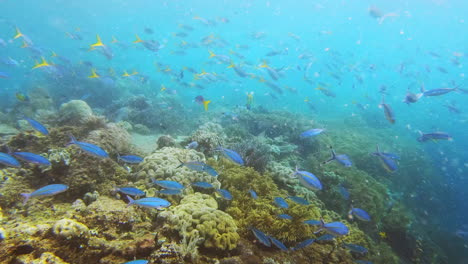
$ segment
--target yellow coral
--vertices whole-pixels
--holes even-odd
[[[173,230],[177,230],[182,237],[186,239],[198,239],[207,248],[216,248],[224,250],[231,250],[236,248],[240,237],[237,232],[237,227],[233,218],[229,215],[217,209],[219,204],[209,195],[198,193],[185,196],[181,201],[180,205],[170,208],[168,211],[160,213],[162,217],[166,217],[171,225],[170,226]]]

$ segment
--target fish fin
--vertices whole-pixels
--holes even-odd
[[[27,48],[29,46],[26,41],[23,41],[23,46],[22,44],[21,48]]]
[[[92,68],[94,69],[91,69],[92,74],[89,76],[87,77],[90,78],[99,78],[100,76],[96,73],[96,69]]]
[[[142,40],[141,40],[139,36],[136,34],[135,33],[136,40],[132,42],[135,43],[140,43],[144,41]]]
[[[269,68],[268,63],[267,65],[266,61],[262,61],[264,62],[258,67],[261,68]]]
[[[204,101],[203,103],[205,111],[208,111],[208,104],[211,103],[211,100],[206,100],[208,101]]]
[[[101,40],[100,36],[97,34],[96,36],[97,42],[93,44],[90,45],[91,49],[92,48],[100,46],[104,46],[104,45]]]
[[[20,194],[24,197],[23,204],[24,205],[25,205],[31,196],[31,194],[29,193],[22,193]]]
[[[129,204],[128,202],[127,207],[132,205],[135,201],[135,200],[128,195],[126,195],[126,196],[129,201]]]
[[[181,163],[175,168],[179,168],[183,166],[184,164],[184,162],[179,159],[177,160]]]
[[[12,38],[16,39],[24,36],[21,32],[17,26],[16,28],[16,33],[14,37]]]
[[[77,140],[76,139],[73,135],[73,134],[70,133],[69,135],[70,139],[70,142],[66,145],[68,146],[74,144],[76,144]]]
[[[209,58],[215,57],[217,55],[210,50],[208,51],[210,55]]]
[[[116,43],[119,41],[113,36],[112,35],[112,39],[111,43]]]
[[[234,68],[235,66],[235,65],[232,61],[229,66],[226,68]]]

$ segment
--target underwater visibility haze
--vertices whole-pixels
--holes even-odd
[[[112,264],[177,263],[268,264],[305,263],[468,264],[468,89],[465,70],[468,62],[468,2],[460,0],[333,1],[323,0],[158,1],[140,0],[126,1],[0,0],[0,233],[0,263],[91,263]]]

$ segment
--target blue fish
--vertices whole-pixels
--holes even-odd
[[[154,183],[160,186],[161,187],[166,189],[179,190],[183,189],[184,187],[183,185],[175,181],[165,180],[154,180],[153,178],[153,183]]]
[[[4,65],[11,66],[19,66],[19,62],[15,60],[10,57],[6,57],[8,58],[4,58],[1,60]]]
[[[129,202],[127,206],[135,205],[147,208],[161,209],[162,208],[168,207],[172,204],[170,202],[164,199],[155,197],[141,198],[143,199],[135,200],[127,195],[127,200],[128,198]]]
[[[121,156],[119,154],[117,159],[122,161],[126,163],[136,164],[141,163],[144,159],[141,157],[134,155],[129,155]]]
[[[9,75],[7,73],[3,72],[0,71],[0,78],[5,78],[3,79],[9,78]]]
[[[31,193],[23,193],[21,194],[24,198],[23,204],[26,204],[29,199],[32,198],[36,198],[40,197],[51,196],[61,193],[65,191],[69,188],[67,185],[61,184],[51,184],[38,189]]]
[[[73,135],[70,134],[71,141],[66,145],[76,145],[82,150],[91,155],[102,158],[107,158],[109,157],[107,153],[103,149],[96,145],[90,143],[82,142],[76,140]]]
[[[224,199],[228,200],[232,200],[232,198],[233,198],[231,193],[228,190],[224,189],[217,189],[217,191]]]
[[[193,183],[192,184],[192,185],[198,187],[206,189],[214,188],[215,187],[211,184],[207,182],[195,182]]]
[[[353,219],[354,216],[359,219],[363,221],[371,221],[371,217],[370,216],[365,210],[358,208],[354,208],[352,207],[350,211],[348,213],[349,218],[352,219]]]
[[[269,238],[266,234],[261,231],[257,229],[252,227],[251,230],[254,235],[258,240],[260,243],[268,247],[271,247],[271,242]]]
[[[381,160],[382,164],[387,171],[392,172],[396,171],[398,169],[398,165],[397,162],[388,155],[386,155],[381,152],[380,151],[379,147],[377,144],[376,152],[372,153],[372,155],[376,156]]]
[[[321,222],[318,220],[307,220],[303,222],[304,224],[315,225],[321,225]]]
[[[292,249],[292,250],[296,250],[304,248],[314,243],[315,241],[315,239],[311,238],[299,243],[293,248]]]
[[[259,197],[258,196],[256,192],[254,190],[250,189],[249,192],[252,198],[255,200]]]
[[[321,236],[316,239],[317,242],[322,241],[330,241],[334,239],[335,237],[333,235],[329,234],[325,234]]]
[[[293,218],[293,217],[287,214],[279,214],[278,217],[282,219],[288,220],[292,220]]]
[[[362,246],[356,244],[352,244],[345,243],[341,244],[346,248],[353,252],[357,253],[364,254],[368,253],[368,249]]]
[[[281,197],[276,197],[275,196],[274,201],[276,204],[277,205],[282,208],[289,208],[289,206],[285,199]]]
[[[338,222],[324,223],[323,219],[321,219],[320,228],[314,233],[320,233],[318,232],[324,231],[329,234],[333,236],[341,236],[346,235],[350,232],[349,231],[348,227],[344,224],[340,222]]]
[[[297,167],[295,171],[293,174],[293,176],[298,177],[300,182],[306,187],[312,190],[322,190],[322,185],[318,178],[313,174],[309,172],[305,171],[299,171]]]
[[[434,132],[425,134],[421,132],[418,133],[420,133],[420,137],[417,140],[420,142],[425,142],[430,140],[434,141],[441,140],[452,140],[452,138],[448,133],[444,132]]]
[[[185,148],[188,149],[196,149],[199,145],[197,141],[192,141],[192,142],[188,144]]]
[[[180,160],[179,161],[180,163],[177,168],[184,166],[192,170],[198,171],[201,172],[205,172],[212,176],[217,177],[219,174],[210,166],[202,162],[197,161],[193,161],[183,162]]]
[[[350,194],[347,188],[340,184],[339,187],[339,191],[341,195],[345,200],[349,200],[350,196]]]
[[[291,199],[294,202],[301,205],[308,205],[311,203],[305,199],[301,197],[295,196],[288,196],[287,199]]]
[[[145,192],[135,187],[116,187],[115,190],[124,194],[132,196],[144,196],[145,194]]]
[[[326,130],[324,129],[317,128],[315,129],[310,129],[301,133],[300,136],[301,138],[305,138],[314,137],[320,134]]]
[[[351,167],[352,165],[352,163],[349,157],[345,154],[341,154],[337,155],[332,147],[330,147],[332,155],[333,156],[329,159],[321,163],[323,165],[335,160],[339,163],[345,167]]]
[[[24,118],[33,128],[34,129],[44,135],[49,135],[49,132],[46,127],[39,122],[35,120],[30,118],[24,117]]]
[[[214,150],[221,151],[225,157],[238,164],[242,166],[244,165],[244,162],[242,158],[238,153],[233,150],[220,147],[219,147]]]
[[[166,195],[178,195],[182,193],[182,190],[180,189],[165,189],[158,191],[158,193]]]
[[[283,251],[287,251],[287,247],[280,241],[275,238],[270,236],[271,237],[269,237],[272,243],[273,244],[278,248]]]
[[[438,88],[429,90],[425,90],[424,87],[424,86],[421,87],[421,91],[423,95],[423,96],[428,97],[434,96],[438,96],[452,92],[458,90],[458,87],[454,88]]]
[[[400,160],[400,156],[396,154],[392,153],[384,152],[380,152],[380,154],[389,158],[396,160]]]
[[[13,157],[5,153],[0,152],[0,164],[1,164],[12,167],[21,167],[21,164]]]
[[[18,158],[27,162],[33,163],[34,164],[46,166],[50,166],[51,164],[49,160],[43,156],[32,153],[26,152],[14,152],[11,154]]]
[[[123,263],[124,264],[146,264],[150,261],[146,260],[134,260],[132,261],[131,261]]]

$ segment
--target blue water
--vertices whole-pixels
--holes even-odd
[[[466,208],[468,177],[468,141],[466,137],[468,125],[468,94],[458,91],[435,97],[423,97],[416,103],[409,105],[402,103],[407,91],[419,94],[422,84],[426,90],[444,87],[468,89],[466,83],[468,5],[463,1],[435,0],[429,1],[130,1],[52,1],[0,0],[0,38],[6,42],[5,46],[0,44],[0,59],[11,58],[19,62],[18,66],[0,64],[0,70],[10,77],[0,79],[0,106],[4,114],[22,114],[15,93],[27,94],[38,84],[48,89],[56,107],[72,99],[84,98],[90,106],[106,112],[114,102],[136,95],[160,99],[161,105],[179,122],[201,119],[207,114],[193,99],[200,95],[210,101],[208,113],[245,111],[246,93],[254,92],[253,106],[302,114],[332,130],[336,124],[342,124],[340,130],[346,133],[345,124],[367,124],[357,129],[358,133],[383,135],[384,143],[397,149],[413,149],[414,153],[405,153],[405,166],[411,166],[411,156],[425,155],[424,167],[417,169],[422,175],[407,175],[404,166],[386,179],[395,193],[403,193],[404,201],[413,211],[415,222],[412,227],[427,235],[442,248],[452,263],[465,263],[468,255],[461,250],[468,241],[454,235],[457,230],[468,231],[468,214]],[[241,78],[226,64],[209,57],[209,51],[225,56],[256,77]],[[419,131],[426,133],[440,131],[448,132],[454,141],[418,143]],[[112,49],[113,58],[109,60],[96,50],[89,52],[89,46],[96,42],[96,34]],[[395,124],[389,124],[379,106],[382,100],[381,86],[386,86],[385,102],[393,108]],[[157,40],[161,46],[158,52],[149,51],[140,43],[133,43],[136,33],[142,40]],[[34,43],[29,48],[21,48],[23,38],[13,39],[16,27]],[[384,14],[396,13],[381,22],[368,13],[372,5]],[[277,82],[272,79],[261,65],[265,61],[281,75]],[[56,64],[47,68],[31,69],[41,57]],[[193,79],[203,71],[214,74],[214,82]],[[259,76],[278,85],[282,91],[281,95],[259,80]],[[318,86],[330,89],[337,97],[330,97],[317,90]],[[138,72],[134,80],[123,79],[123,72]],[[101,78],[90,80],[91,68],[95,68]],[[454,105],[460,113],[451,113],[445,105]],[[81,40],[71,39],[66,32],[80,35]],[[213,21],[207,26],[196,16]],[[182,29],[181,24],[193,27],[193,32]],[[208,38],[212,44],[202,45],[202,38]],[[274,50],[282,53],[275,56],[265,56]],[[119,121],[117,115],[108,115],[109,120]],[[181,37],[173,35],[184,31],[189,36]],[[243,55],[242,59],[235,56],[231,51]],[[260,38],[251,37],[257,33],[265,36]],[[41,53],[33,52],[31,48],[39,48]],[[52,57],[52,51],[63,58]],[[145,28],[151,29],[153,33],[146,33]],[[110,68],[117,74],[111,77]],[[111,43],[114,36],[118,43]]]

